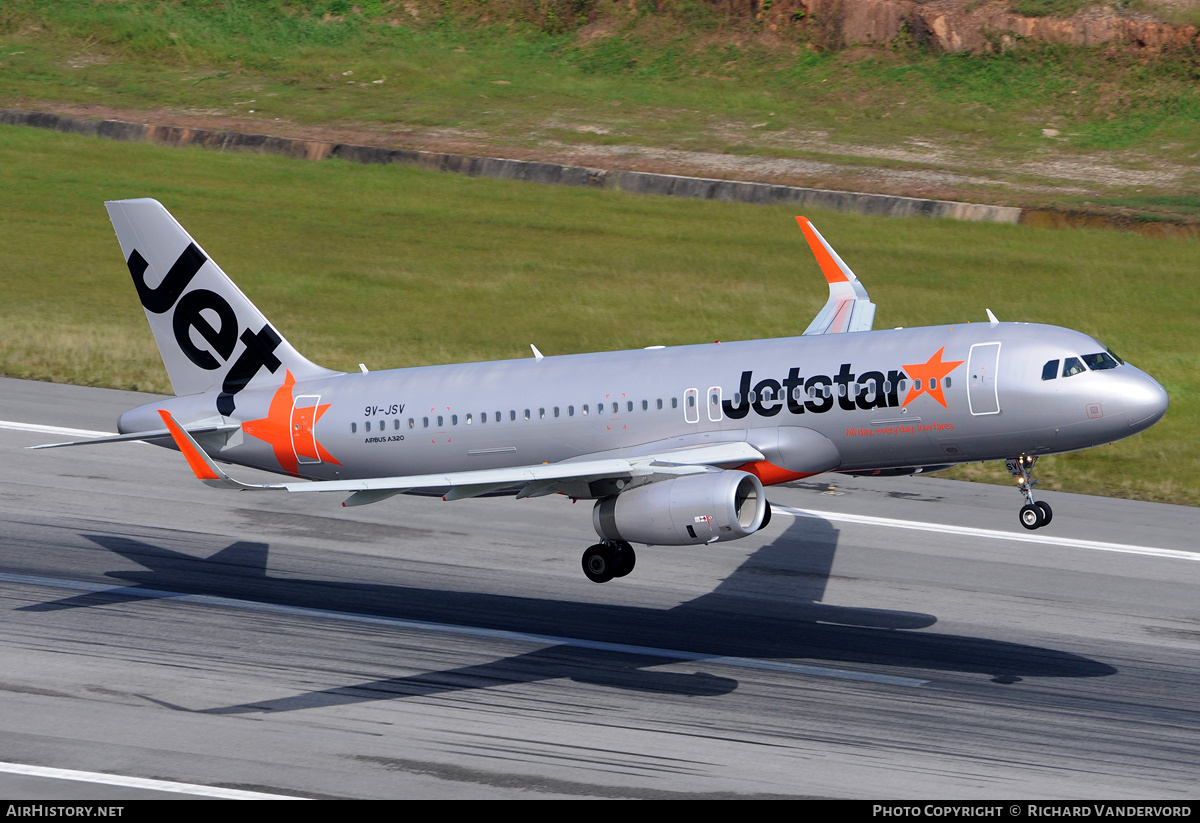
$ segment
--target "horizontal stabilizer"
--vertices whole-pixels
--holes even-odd
[[[811,335],[863,331],[871,330],[876,308],[856,276],[806,217],[796,216],[797,221],[804,234],[829,285],[829,300],[802,334]]]
[[[36,445],[27,448],[33,449],[43,449],[96,444],[150,440],[171,437],[171,431],[165,428],[157,430],[129,433],[82,440]],[[232,433],[240,430],[241,426],[237,423],[224,423],[226,424],[210,425],[188,428],[187,432],[192,435],[202,435],[218,433]]]

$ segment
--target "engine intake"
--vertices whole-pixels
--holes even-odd
[[[763,524],[767,505],[762,484],[753,474],[737,471],[721,471],[697,475],[688,475],[635,488],[615,496],[598,500],[593,510],[593,525],[598,535],[606,540],[634,542],[655,545],[687,545],[742,538],[757,531]]]

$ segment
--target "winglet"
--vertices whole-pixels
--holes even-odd
[[[827,280],[831,284],[838,282],[857,281],[856,276],[807,218],[800,216],[795,217],[805,236]]]
[[[158,411],[176,445],[184,456],[196,477],[207,485],[222,488],[247,489],[283,489],[283,485],[265,484],[245,484],[231,478],[208,456],[187,431],[183,429],[169,412],[160,408]]]
[[[803,334],[810,335],[862,331],[872,329],[875,307],[865,289],[852,271],[821,235],[807,218],[798,215],[796,219],[829,285],[830,296],[826,304]]]

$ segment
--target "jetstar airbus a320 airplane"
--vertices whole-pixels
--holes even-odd
[[[1025,500],[1018,517],[1028,530],[1050,523],[1051,509],[1033,498],[1031,473],[1040,455],[1083,449],[1128,437],[1158,422],[1168,408],[1167,394],[1157,382],[1087,335],[1061,327],[998,322],[989,310],[989,323],[871,331],[875,309],[859,280],[805,217],[796,218],[829,284],[830,299],[801,337],[602,353],[509,360],[358,373],[333,372],[308,361],[290,345],[165,209],[153,199],[108,202],[109,215],[177,397],[133,409],[119,417],[119,435],[81,442],[145,441],[178,448],[202,482],[231,489],[342,493],[348,506],[377,502],[400,493],[441,496],[445,500],[502,494],[594,500],[593,525],[601,541],[583,552],[583,572],[596,583],[628,574],[635,564],[632,543],[658,545],[702,544],[745,537],[763,528],[771,517],[763,487],[820,473],[910,474],[963,462],[1005,459]],[[297,481],[250,485],[229,477],[215,460],[291,475]]]

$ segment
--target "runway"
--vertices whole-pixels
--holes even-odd
[[[225,492],[198,484],[176,452],[136,443],[41,451],[23,447],[72,437],[28,430],[31,425],[112,432],[118,413],[151,398],[133,393],[1,379],[0,392],[0,730],[0,795],[14,799],[189,797],[230,791],[307,798],[654,798],[743,797],[1195,799],[1200,763],[1200,566],[1198,509],[1046,492],[1055,520],[1039,533],[1020,529],[1016,490],[930,478],[860,479],[829,475],[769,490],[776,516],[762,535],[715,547],[640,548],[634,574],[599,586],[584,579],[578,557],[593,538],[590,506],[558,498],[441,500],[403,497],[345,510],[339,496]]]

